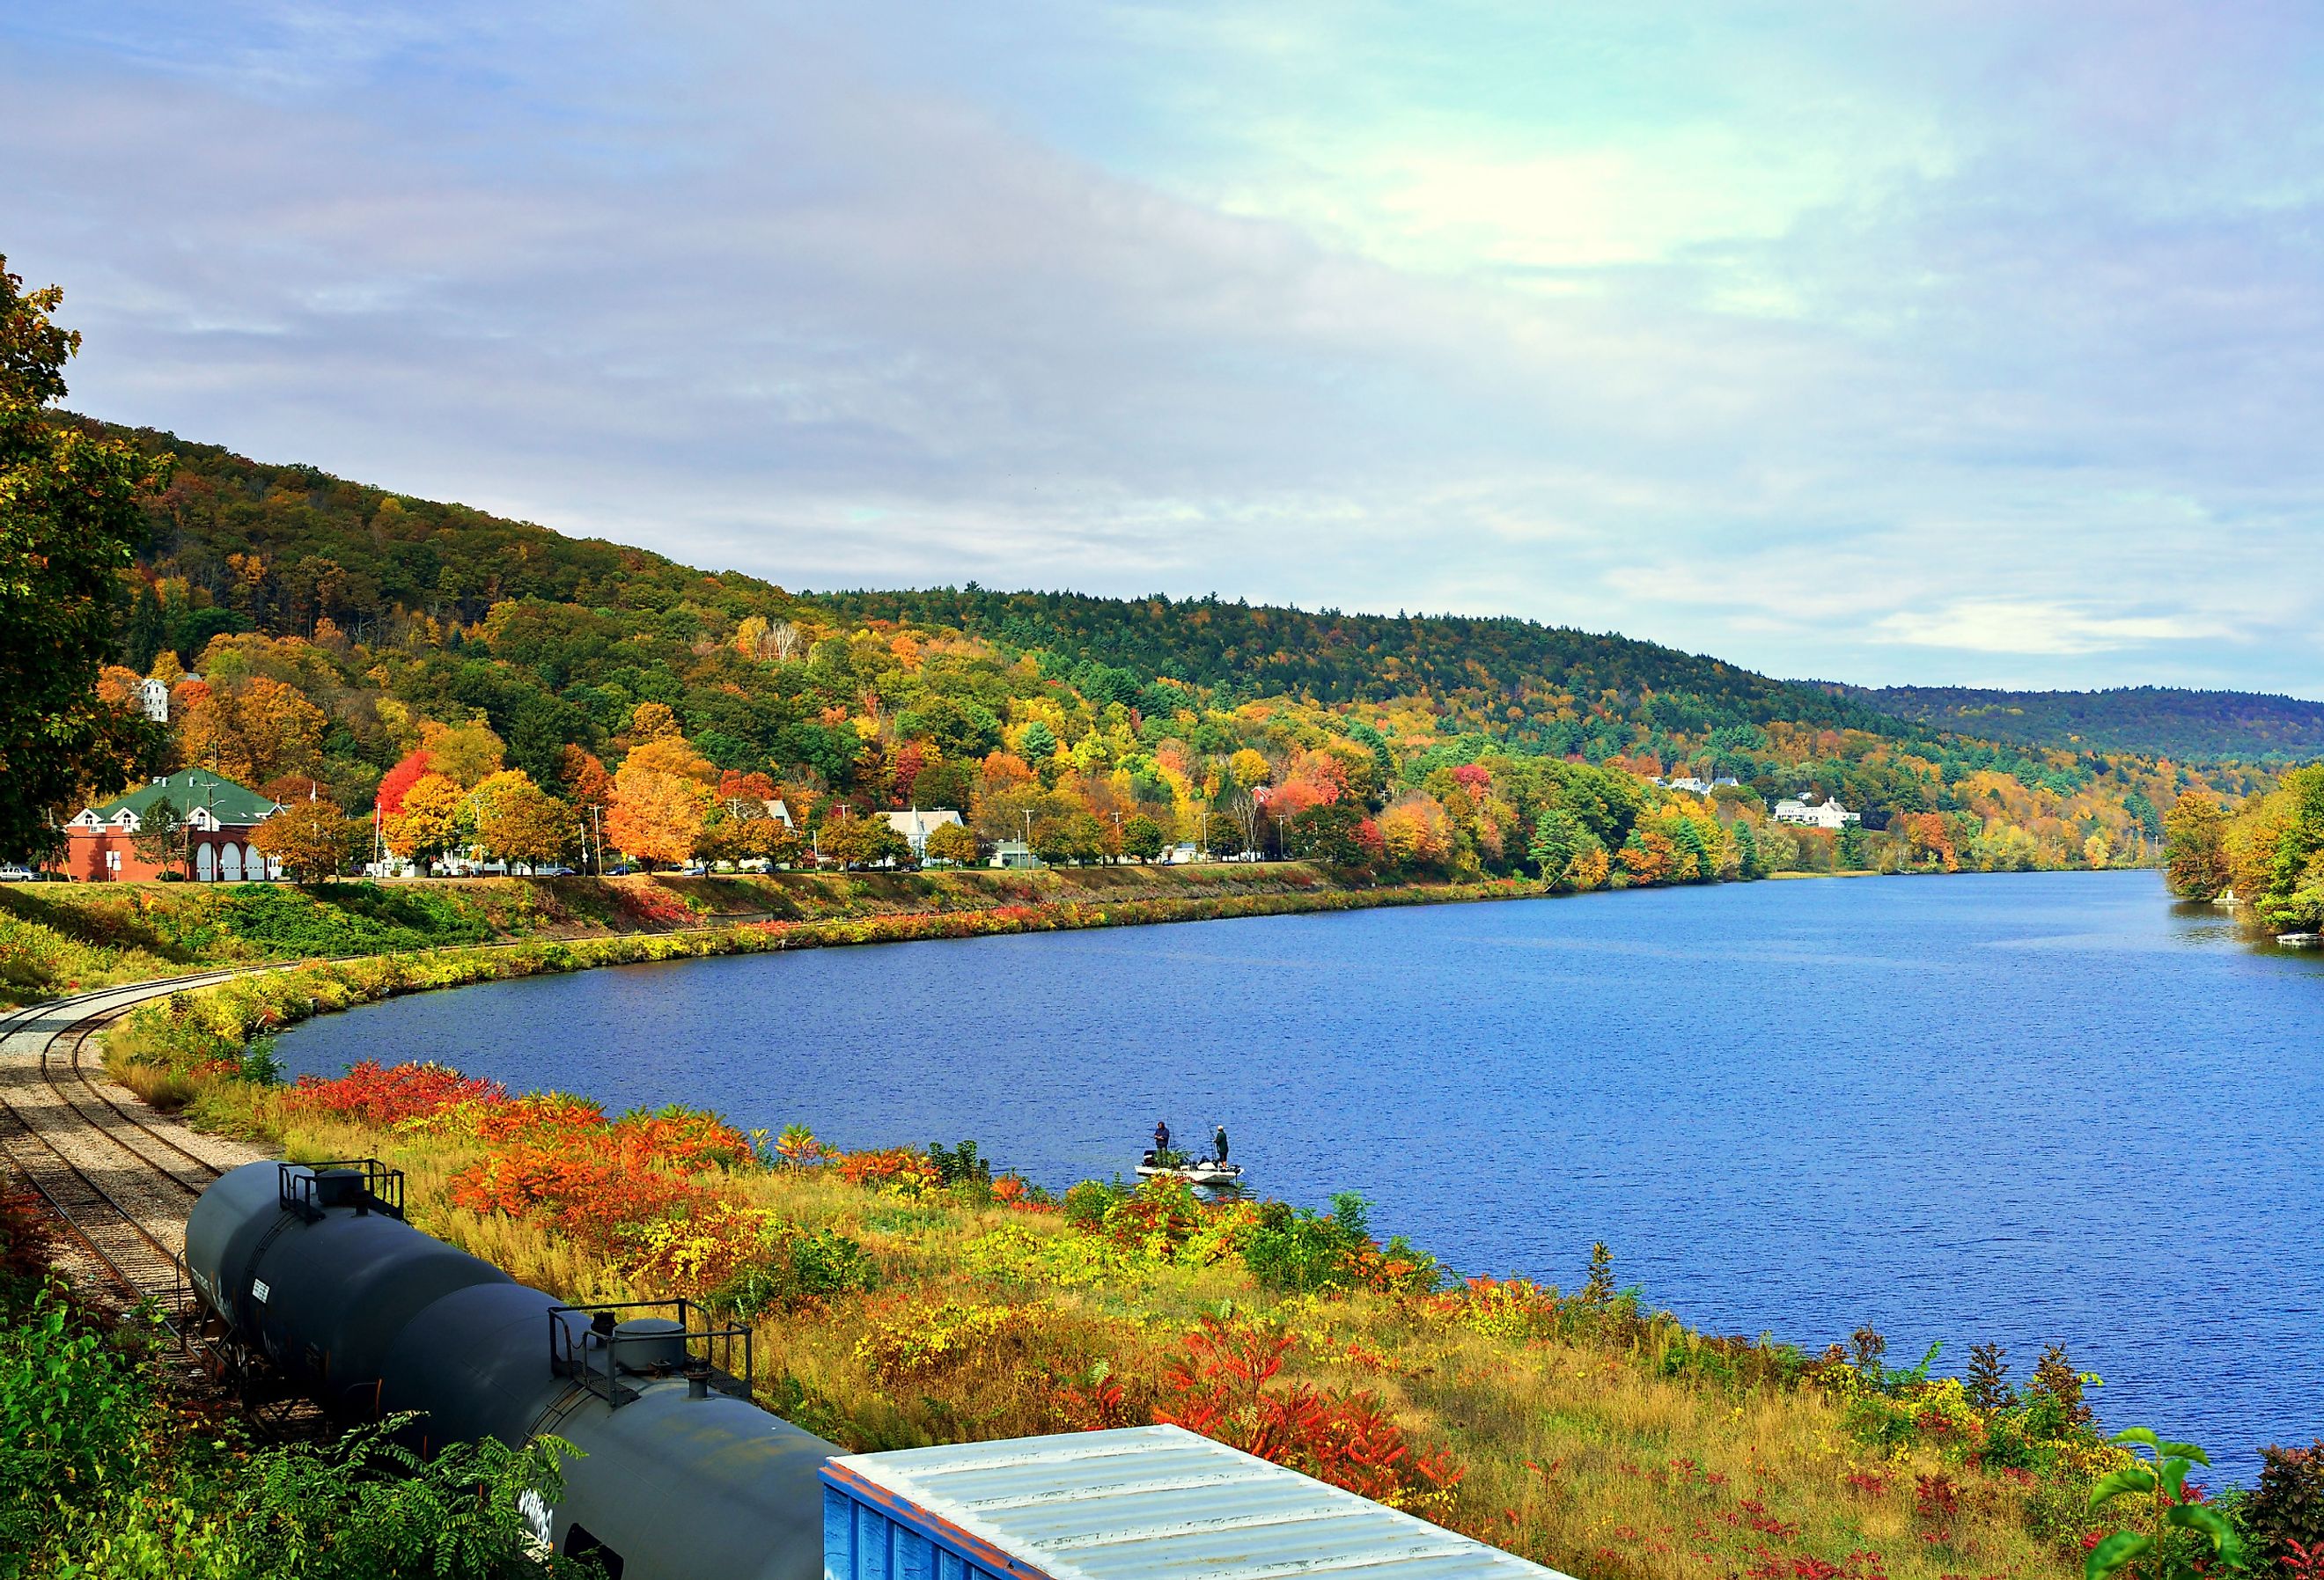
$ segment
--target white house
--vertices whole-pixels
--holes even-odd
[[[963,820],[958,810],[948,808],[913,809],[879,813],[909,845],[915,859],[925,859],[928,836],[938,827],[961,825]]]
[[[1849,824],[1861,823],[1860,814],[1847,810],[1836,798],[1812,804],[1795,798],[1786,798],[1778,801],[1771,815],[1775,822],[1837,830]]]
[[[1697,777],[1688,776],[1655,781],[1668,789],[1705,797],[1710,795],[1714,786]]]
[[[796,829],[793,818],[784,799],[778,798],[763,801],[762,805],[768,817],[788,829]]]
[[[1032,868],[1041,864],[1028,845],[1021,841],[1005,840],[996,844],[989,865],[995,868]]]
[[[167,723],[170,716],[170,686],[158,679],[148,678],[138,681],[135,689],[137,698],[146,716],[154,723]]]

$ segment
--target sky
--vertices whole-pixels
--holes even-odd
[[[70,377],[74,409],[809,588],[958,584],[1222,596],[1353,610],[1505,614],[1648,638],[1776,674],[1884,684],[2217,686],[2324,695],[2324,11],[2266,0],[2226,8],[2137,0],[1379,5],[1070,3],[494,5],[19,0],[0,10],[0,252],[88,337]]]

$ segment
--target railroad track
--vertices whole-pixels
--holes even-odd
[[[185,1223],[194,1198],[226,1169],[262,1156],[252,1150],[161,1122],[136,1098],[88,1070],[86,1049],[94,1032],[140,1003],[260,971],[288,969],[293,963],[214,970],[93,992],[0,1013],[0,1150],[58,1219],[85,1266],[130,1303],[151,1298],[168,1307],[177,1299]],[[743,919],[724,917],[715,926],[670,929],[672,933],[717,930]],[[512,938],[473,947],[510,948],[533,940]]]
[[[0,1014],[0,1148],[51,1210],[94,1271],[130,1303],[150,1298],[171,1309],[178,1300],[185,1217],[204,1186],[234,1164],[255,1155],[227,1143],[187,1134],[182,1141],[138,1112],[143,1104],[94,1078],[84,1062],[91,1033],[135,1005],[179,991],[224,981],[239,973],[216,972],[94,992]]]

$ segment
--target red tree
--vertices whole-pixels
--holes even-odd
[[[898,749],[894,757],[892,772],[892,797],[895,803],[900,805],[913,799],[915,783],[924,766],[925,754],[918,742],[908,742]]]
[[[416,749],[393,765],[383,778],[377,793],[376,805],[382,816],[393,816],[401,812],[406,793],[420,778],[431,772],[430,756],[425,749]]]

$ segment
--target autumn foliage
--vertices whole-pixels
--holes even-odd
[[[725,1176],[753,1160],[752,1139],[715,1115],[675,1107],[609,1119],[595,1103],[556,1094],[512,1097],[499,1085],[431,1065],[380,1066],[367,1061],[337,1080],[302,1079],[281,1100],[290,1113],[358,1119],[371,1124],[475,1143],[484,1154],[453,1175],[447,1194],[452,1204],[475,1213],[540,1224],[595,1255],[632,1261],[652,1252],[656,1228],[733,1204]]]
[[[1171,1401],[1156,1417],[1397,1508],[1442,1507],[1463,1474],[1448,1451],[1417,1452],[1372,1393],[1329,1391],[1307,1382],[1286,1382],[1278,1376],[1296,1342],[1288,1334],[1254,1323],[1204,1317],[1165,1374],[1164,1385]]]

